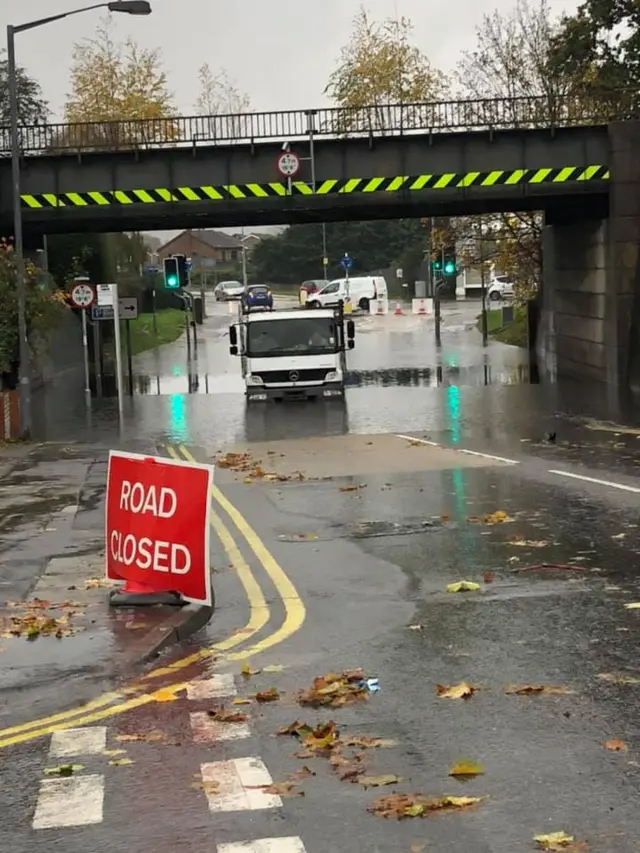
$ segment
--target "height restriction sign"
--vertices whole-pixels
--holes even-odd
[[[157,592],[178,592],[186,600],[207,605],[212,603],[209,551],[210,505],[213,471],[209,466],[115,451],[110,451],[106,503],[106,548],[107,558],[106,575],[109,580],[125,580],[147,585]]]
[[[77,308],[86,309],[90,308],[95,299],[95,291],[91,285],[83,283],[76,283],[71,290],[71,299],[73,303]]]
[[[277,163],[277,167],[280,174],[284,177],[291,178],[295,176],[300,169],[300,159],[295,153],[288,151],[282,153],[279,157]]]

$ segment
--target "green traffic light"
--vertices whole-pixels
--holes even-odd
[[[445,266],[445,270],[444,270],[447,275],[450,275],[454,273],[455,269],[455,265],[451,262],[447,262]]]
[[[179,285],[178,278],[174,276],[171,276],[167,278],[167,287],[170,288],[177,288]]]

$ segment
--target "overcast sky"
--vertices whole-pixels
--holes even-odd
[[[474,47],[474,29],[484,15],[497,8],[504,12],[514,5],[514,0],[363,0],[271,0],[152,0],[153,16],[144,19],[116,14],[118,35],[131,36],[145,46],[162,48],[168,79],[178,108],[184,115],[193,112],[198,93],[197,70],[202,63],[225,68],[241,89],[249,94],[254,110],[298,109],[321,106],[327,101],[322,93],[340,50],[350,35],[352,19],[362,4],[376,18],[399,15],[410,16],[415,26],[415,41],[435,65],[445,70],[453,70],[460,52]],[[17,59],[40,83],[57,119],[61,117],[67,87],[72,44],[92,34],[102,12],[93,11],[17,36]],[[0,0],[0,27],[20,23],[82,6],[82,0]],[[572,10],[577,4],[570,0],[550,0],[553,11]]]

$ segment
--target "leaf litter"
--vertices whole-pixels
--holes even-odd
[[[468,522],[489,525],[494,525],[514,522],[515,518],[511,517],[504,510],[496,510],[496,511],[479,516],[469,516],[467,519]]]
[[[366,684],[367,677],[362,669],[350,669],[340,674],[331,673],[315,678],[311,687],[301,691],[298,695],[297,700],[300,705],[317,708],[322,707],[341,707],[346,705],[364,701],[368,698],[369,690]]]
[[[635,685],[640,684],[640,677],[632,676],[621,673],[610,672],[612,673],[600,673],[597,677],[601,680],[621,685]]]
[[[565,853],[577,853],[586,849],[586,842],[576,842],[574,836],[569,835],[562,831],[552,833],[535,835],[534,840],[543,850],[558,853],[562,851]]]
[[[479,583],[463,580],[458,582],[452,583],[447,585],[447,592],[452,593],[467,592],[472,591],[476,591],[480,589],[480,585]]]
[[[620,739],[614,738],[607,741],[603,743],[604,748],[610,751],[621,752],[626,752],[628,748],[625,742]]]
[[[10,610],[21,610],[22,612],[0,617],[0,639],[23,638],[33,641],[41,637],[50,636],[60,639],[74,635],[84,629],[71,623],[72,618],[78,614],[84,613],[86,605],[78,602],[70,601],[55,603],[34,597],[31,601],[24,602],[8,601],[4,606]]]
[[[484,774],[484,769],[482,765],[476,762],[468,760],[462,760],[455,763],[449,770],[449,776],[462,781],[471,779]]]
[[[575,691],[563,686],[553,685],[512,685],[505,688],[505,694],[510,695],[575,695]]]
[[[207,715],[216,722],[235,723],[247,722],[248,716],[243,712],[225,708],[224,706],[220,706],[220,707],[206,711]]]
[[[448,811],[466,811],[474,809],[485,797],[456,797],[447,795],[439,797],[433,797],[420,794],[394,794],[379,797],[367,810],[373,814],[386,818],[395,818],[399,819],[420,817],[424,818],[436,813]]]
[[[451,686],[439,685],[436,686],[436,693],[440,698],[457,699],[470,699],[479,689],[465,682],[461,682],[460,684]]]

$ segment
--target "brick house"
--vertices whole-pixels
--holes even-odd
[[[185,230],[158,249],[158,255],[160,262],[171,255],[182,254],[192,259],[195,269],[199,266],[198,260],[218,263],[222,265],[241,261],[242,243],[237,238],[215,230]],[[207,262],[203,266],[208,266]]]

